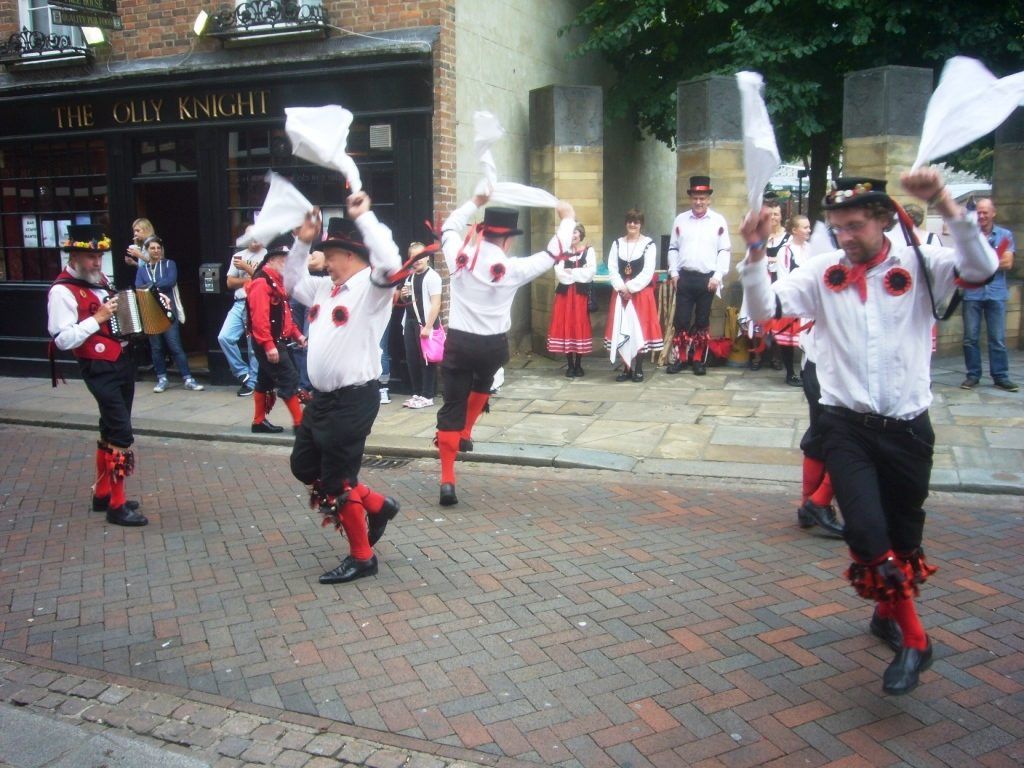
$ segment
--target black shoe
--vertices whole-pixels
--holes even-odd
[[[869,626],[869,630],[872,635],[882,640],[895,652],[899,652],[902,648],[903,634],[899,625],[893,618],[884,619],[879,616],[876,610],[873,614]]]
[[[575,377],[584,377],[584,370],[581,363],[577,362],[574,367],[573,372]]]
[[[110,497],[108,496],[101,497],[93,496],[91,511],[96,512],[106,512],[109,508]],[[123,506],[128,509],[134,511],[138,510],[140,506],[139,502],[132,500],[127,500]]]
[[[458,452],[472,452],[474,449],[474,441],[470,438],[460,437]]]
[[[261,433],[274,434],[284,432],[284,427],[275,426],[266,419],[251,425],[251,433]]]
[[[644,382],[644,374],[642,370],[636,369],[632,375],[632,382]]]
[[[770,363],[770,366],[772,369],[777,371],[782,370],[783,364],[780,360],[772,359]]]
[[[694,375],[698,376],[702,376],[706,375],[706,368],[704,364],[697,362],[693,362],[693,371]]]
[[[960,388],[968,390],[973,389],[978,386],[979,382],[979,378],[969,375],[968,375],[960,385]]]
[[[798,517],[801,527],[810,527],[815,524],[822,529],[826,536],[833,538],[843,538],[844,527],[839,523],[833,506],[822,507],[807,499],[798,511]]]
[[[368,560],[358,560],[350,555],[343,559],[337,567],[325,573],[319,577],[319,584],[331,584],[346,583],[361,578],[378,574],[378,561],[375,555]]]
[[[929,639],[924,650],[901,647],[897,653],[892,663],[888,666],[883,675],[883,692],[893,695],[904,695],[915,689],[919,682],[919,674],[931,667],[932,657],[932,646]]]
[[[248,397],[253,395],[254,389],[247,383],[242,383],[236,393],[237,397]]]
[[[677,362],[669,364],[666,369],[666,374],[674,375],[679,373],[683,370],[685,366],[683,362],[677,360]]]
[[[762,362],[759,360],[752,360],[749,365],[750,371],[756,371],[760,370],[762,366]]]
[[[457,504],[458,500],[455,491],[455,485],[451,483],[442,483],[440,487],[439,504],[442,506],[452,506]]]
[[[400,509],[400,505],[398,501],[391,497],[386,497],[382,506],[379,512],[375,514],[368,514],[368,536],[370,545],[374,546],[382,537],[389,521],[393,519],[398,513]]]
[[[111,524],[129,527],[144,526],[148,524],[148,519],[136,510],[129,509],[126,505],[121,507],[107,510],[106,515],[106,521]]]
[[[632,378],[632,372],[627,368],[614,378],[616,382],[621,382],[630,381]]]
[[[785,382],[788,385],[796,387],[803,387],[802,380],[799,376],[792,375],[786,377]]]
[[[1017,392],[1020,387],[1008,378],[1003,378],[994,381],[994,386],[1008,392]]]
[[[565,377],[568,378],[575,378],[575,370],[573,366],[566,366]]]

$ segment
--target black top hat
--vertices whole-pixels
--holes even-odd
[[[269,260],[278,256],[286,256],[290,253],[290,248],[294,240],[292,235],[289,233],[276,236],[267,246],[267,252],[259,265],[258,269],[265,267]]]
[[[369,252],[363,240],[362,235],[354,221],[340,217],[334,217],[329,220],[327,233],[320,246],[321,250],[336,249],[342,249],[350,251],[365,260],[369,261]]]
[[[102,227],[98,225],[90,224],[86,225],[68,225],[67,239],[62,246],[62,250],[71,253],[81,253],[109,251],[111,246],[109,237],[104,234]]]
[[[518,222],[518,210],[512,208],[498,207],[488,207],[484,212],[483,231],[484,235],[496,237],[521,235],[523,231],[517,228]]]
[[[890,208],[895,208],[892,200],[886,193],[886,181],[863,177],[848,177],[837,179],[822,201],[822,209],[827,210],[834,210],[861,206],[874,202],[880,202],[885,204]]]
[[[710,177],[705,175],[700,175],[696,176],[691,176],[689,180],[689,187],[687,191],[687,195],[702,194],[713,194]]]

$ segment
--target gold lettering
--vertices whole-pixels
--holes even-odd
[[[207,118],[214,117],[217,115],[211,113],[210,97],[208,93],[201,101],[198,97],[192,97],[192,105],[197,119],[200,112],[203,112]],[[215,104],[214,106],[214,113],[215,111]]]
[[[249,91],[247,94],[237,93],[238,109],[238,115],[241,116],[247,115],[251,116],[255,114],[253,96],[253,92]]]
[[[79,104],[54,107],[54,111],[57,119],[57,127],[62,129],[69,128],[86,128],[94,126],[94,117],[91,104]]]
[[[114,104],[112,110],[112,117],[116,124],[124,124],[130,122],[134,122],[134,117],[130,102],[119,101]]]
[[[189,120],[194,118],[194,116],[188,109],[187,97],[178,96],[178,104],[179,120]]]
[[[218,116],[231,117],[237,115],[236,105],[231,99],[231,94],[220,94],[215,97],[215,101],[219,114]],[[225,108],[225,100],[227,104],[227,108]]]
[[[266,98],[270,91],[262,90],[258,93],[260,93],[260,105],[261,103],[260,114],[263,115],[267,115]]]
[[[163,103],[163,99],[148,99],[149,106],[152,108],[152,115],[153,117],[152,122],[161,122],[161,112]],[[147,120],[148,123],[151,120]]]

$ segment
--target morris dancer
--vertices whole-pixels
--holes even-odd
[[[854,560],[846,574],[859,595],[877,603],[869,629],[897,652],[883,676],[883,692],[895,695],[908,693],[918,685],[920,672],[930,667],[933,649],[915,610],[914,596],[936,568],[927,563],[921,547],[934,442],[928,411],[930,400],[930,343],[935,301],[947,297],[959,281],[983,285],[995,272],[998,260],[975,224],[967,220],[934,169],[925,168],[902,176],[905,190],[935,207],[947,219],[956,248],[900,246],[884,236],[898,205],[885,193],[885,182],[863,178],[840,179],[822,203],[840,249],[816,257],[772,286],[763,260],[768,214],[748,214],[741,229],[750,251],[740,270],[751,315],[758,320],[785,315],[813,318],[822,411],[819,417],[826,466],[845,520],[844,536]]]
[[[135,369],[127,353],[127,343],[113,336],[110,321],[117,308],[117,299],[101,271],[103,253],[110,250],[110,242],[98,225],[71,225],[68,230],[68,240],[62,248],[70,255],[68,265],[53,283],[48,296],[48,331],[52,337],[51,362],[54,366],[53,347],[72,352],[78,361],[84,382],[98,404],[100,437],[95,455],[96,479],[93,489],[92,511],[105,512],[108,523],[124,526],[145,526],[149,520],[138,511],[138,502],[126,500],[124,481],[134,470],[133,435],[131,417],[135,386]],[[56,367],[52,382],[56,386]]]
[[[294,477],[311,487],[310,505],[324,514],[323,523],[345,531],[351,553],[335,568],[319,577],[322,584],[344,583],[378,573],[378,560],[372,548],[399,510],[398,501],[375,492],[357,480],[366,441],[380,407],[380,339],[391,314],[393,286],[389,281],[402,263],[389,229],[370,211],[370,198],[362,191],[347,198],[348,219],[331,218],[326,238],[321,244],[327,277],[312,276],[307,269],[308,252],[321,227],[315,211],[300,228],[285,264],[284,277],[286,292],[308,308],[308,373],[315,391],[297,430],[290,463]]]
[[[478,194],[450,215],[443,225],[441,241],[450,276],[449,329],[442,363],[444,406],[438,411],[436,440],[441,466],[440,505],[447,506],[457,504],[454,464],[459,450],[472,450],[472,428],[489,400],[495,373],[510,359],[507,332],[511,325],[510,310],[518,288],[541,275],[569,251],[575,220],[572,205],[560,201],[556,209],[561,220],[555,237],[549,241],[548,249],[524,258],[507,257],[515,236],[523,233],[517,228],[518,213],[515,209],[492,207],[485,210],[483,222],[475,227],[464,240],[461,234],[476,211],[487,203],[490,195]]]

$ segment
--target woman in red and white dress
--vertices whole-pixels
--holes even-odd
[[[591,353],[593,332],[588,308],[589,292],[596,270],[596,258],[593,248],[584,244],[585,228],[578,222],[573,231],[569,258],[555,264],[554,271],[558,285],[556,289],[547,341],[547,351],[556,354],[565,354],[567,363],[566,378],[583,377],[582,356]]]
[[[783,279],[810,257],[809,242],[811,231],[809,219],[801,214],[791,217],[787,229],[790,237],[779,250],[776,264],[778,279]],[[765,324],[766,332],[771,334],[775,345],[779,348],[782,361],[786,371],[786,384],[793,386],[802,386],[801,378],[796,374],[794,365],[795,351],[799,345],[802,322],[799,317],[780,317]]]
[[[624,365],[623,372],[616,377],[616,381],[643,381],[642,355],[648,352],[662,350],[663,338],[658,316],[654,287],[654,275],[657,258],[657,247],[653,240],[641,233],[644,222],[643,212],[632,208],[625,215],[626,234],[613,242],[607,260],[613,294],[605,334],[605,345],[611,352],[611,360],[621,357]]]

